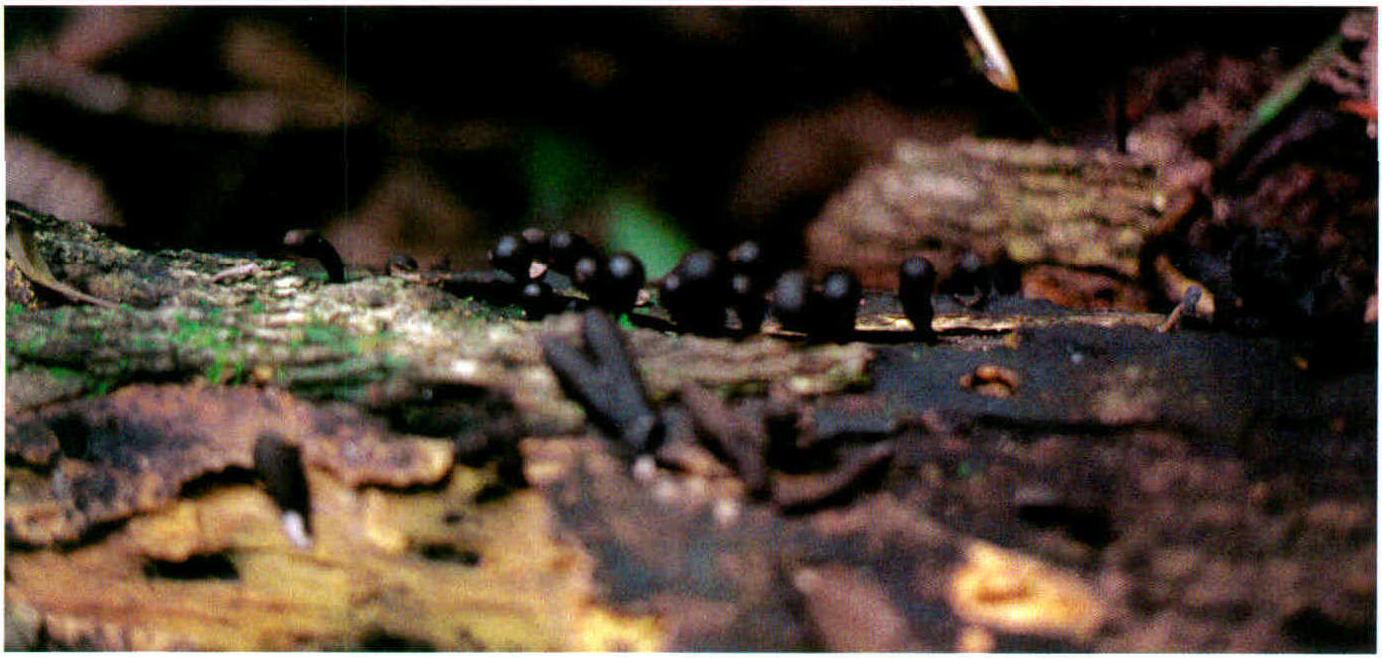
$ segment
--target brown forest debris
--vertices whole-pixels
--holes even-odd
[[[577,546],[557,537],[549,505],[534,491],[520,491],[497,499],[487,494],[496,483],[494,473],[456,466],[440,486],[402,491],[351,487],[327,470],[308,470],[316,522],[311,550],[294,547],[279,525],[279,511],[267,494],[248,484],[223,485],[138,517],[97,541],[67,550],[8,551],[6,565],[7,648],[81,647],[102,650],[570,650],[597,651],[659,649],[661,635],[655,619],[617,613],[596,603],[592,560]]]
[[[276,433],[301,448],[305,464],[327,470],[347,486],[384,485],[397,487],[435,483],[450,469],[454,457],[449,443],[417,438],[390,439],[381,422],[366,419],[357,411],[344,405],[314,406],[280,391],[218,387],[130,386],[108,397],[58,405],[37,413],[6,419],[6,454],[48,471],[44,484],[12,492],[6,507],[6,533],[16,540],[38,545],[76,540],[96,525],[119,520],[166,505],[177,497],[183,486],[203,476],[218,474],[229,467],[254,468],[254,443],[263,433]]]

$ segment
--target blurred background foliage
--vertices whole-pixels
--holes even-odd
[[[70,219],[107,225],[135,245],[271,251],[288,228],[321,226],[351,263],[378,268],[394,252],[461,267],[479,266],[495,236],[531,225],[580,229],[611,248],[635,251],[657,277],[694,245],[721,248],[748,237],[762,239],[780,262],[800,259],[803,230],[833,191],[902,137],[940,141],[966,134],[1109,147],[1115,142],[1110,104],[1123,85],[1132,120],[1149,107],[1186,102],[1175,85],[1150,85],[1159,64],[1190,53],[1242,55],[1271,66],[1289,66],[1336,29],[1345,10],[1337,8],[993,8],[988,12],[1018,71],[1023,97],[995,90],[972,66],[963,43],[969,33],[956,8],[486,7],[5,8],[7,189],[9,197]]]

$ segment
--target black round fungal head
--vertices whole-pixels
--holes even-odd
[[[766,265],[766,260],[763,254],[762,247],[754,240],[745,240],[734,247],[728,252],[727,257],[731,270],[735,273],[746,274],[756,281],[762,278]]]
[[[991,285],[989,272],[983,260],[977,253],[970,251],[962,255],[946,282],[945,289],[961,303],[967,306],[975,306],[984,302],[989,294]]]
[[[853,273],[846,270],[834,270],[827,274],[822,284],[821,294],[826,301],[832,304],[852,305],[857,306],[862,297],[862,289],[859,281]]]
[[[976,286],[985,273],[985,266],[982,258],[976,252],[968,251],[962,255],[957,264],[955,277],[959,277],[959,283],[971,283]]]
[[[899,268],[899,289],[910,289],[916,286],[922,286],[932,290],[937,277],[937,270],[928,258],[918,255],[914,255],[903,262]]]
[[[806,331],[810,326],[809,304],[811,295],[810,282],[804,271],[792,270],[781,275],[774,286],[772,294],[772,313],[783,328],[796,331]]]
[[[749,274],[740,272],[732,275],[730,279],[731,304],[740,323],[742,331],[746,333],[757,333],[761,327],[766,312],[767,304],[758,283]]]
[[[565,230],[557,230],[548,235],[548,243],[547,256],[549,266],[554,270],[564,274],[571,275],[577,262],[583,257],[594,254],[594,248],[585,238],[578,234]]]
[[[496,243],[489,253],[489,260],[494,268],[509,274],[519,281],[526,281],[530,278],[529,273],[532,262],[532,256],[527,244],[521,237],[512,234],[502,236]]]
[[[619,281],[636,282],[633,287],[640,288],[646,281],[645,269],[640,259],[628,252],[618,252],[609,257],[608,269],[612,278]]]
[[[659,284],[658,302],[667,312],[672,322],[686,329],[686,320],[689,316],[688,309],[688,299],[686,283],[680,272],[675,269],[663,277]]]
[[[678,271],[674,270],[662,278],[659,284],[659,295],[658,300],[661,305],[670,312],[675,307],[679,305],[684,289],[684,282],[681,275]]]
[[[817,331],[823,335],[835,338],[846,336],[853,331],[859,305],[862,298],[862,289],[859,281],[853,273],[846,270],[832,270],[823,280],[820,293],[819,309],[817,313]]]
[[[523,285],[519,294],[519,303],[524,308],[526,319],[535,320],[540,320],[548,313],[553,306],[555,297],[553,290],[544,280],[532,280]]]
[[[934,318],[934,311],[931,299],[937,278],[937,272],[933,264],[923,256],[915,255],[903,262],[899,268],[898,279],[898,297],[905,313],[918,333],[928,337],[933,335],[932,322]]]
[[[593,297],[601,279],[605,276],[606,266],[606,261],[595,253],[580,257],[573,265],[571,272],[572,281],[575,286]]]
[[[711,283],[718,283],[722,275],[718,257],[712,252],[708,250],[696,250],[683,257],[677,268],[688,283],[698,284],[702,282]]]
[[[336,249],[317,230],[303,229],[297,229],[286,232],[282,244],[291,251],[302,256],[317,259],[327,274],[327,280],[331,283],[343,283],[345,279],[345,266]]]
[[[756,287],[750,275],[743,273],[735,273],[730,278],[729,289],[735,298],[750,295]]]
[[[635,256],[627,252],[618,252],[610,256],[605,267],[604,276],[597,284],[592,297],[597,304],[614,314],[627,312],[634,306],[639,292],[647,280],[642,262]]]
[[[530,227],[523,230],[519,235],[527,247],[532,258],[539,261],[546,262],[548,258],[549,237],[546,231],[540,228],[534,227]]]
[[[416,260],[412,257],[406,254],[395,254],[389,258],[386,267],[388,274],[393,275],[416,272],[419,266]]]
[[[1012,259],[1006,250],[1001,250],[995,258],[991,269],[992,273],[991,277],[993,290],[996,294],[1006,296],[1021,294],[1022,289],[1022,279],[1023,269],[1022,265]]]
[[[700,250],[686,254],[671,274],[664,278],[661,288],[661,300],[674,321],[685,330],[704,335],[715,335],[722,332],[725,324],[727,300],[727,287],[718,258],[712,251]]]

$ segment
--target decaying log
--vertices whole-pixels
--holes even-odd
[[[890,289],[896,285],[896,265],[916,252],[931,258],[943,275],[951,270],[963,252],[971,250],[990,258],[1004,250],[1017,264],[1053,266],[1103,275],[1116,296],[1133,296],[1122,308],[1137,309],[1140,298],[1128,285],[1138,275],[1137,254],[1147,232],[1151,230],[1166,202],[1154,167],[1129,156],[1063,147],[966,138],[943,146],[903,141],[895,147],[891,161],[863,169],[845,189],[832,198],[807,232],[808,260],[819,273],[838,266],[854,269],[867,287]]]
[[[310,497],[312,545],[304,547],[284,531],[283,512],[264,488],[221,464],[246,462],[241,436],[253,426],[273,427],[280,414],[245,399],[263,395],[252,391],[130,387],[110,407],[96,411],[114,441],[142,425],[157,442],[162,423],[191,425],[196,419],[184,409],[209,409],[201,434],[182,435],[206,457],[181,464],[183,471],[202,473],[192,487],[167,479],[183,473],[157,458],[178,456],[177,443],[152,452],[154,462],[139,465],[137,445],[104,445],[83,458],[61,457],[51,470],[12,461],[7,470],[7,537],[31,540],[29,544],[9,542],[6,557],[6,648],[14,649],[64,647],[103,650],[585,650],[654,649],[661,645],[655,619],[619,613],[597,603],[592,561],[579,546],[559,537],[549,505],[533,491],[511,491],[494,468],[451,466],[451,442],[377,435],[360,443],[354,429],[327,421],[336,410],[272,394],[288,413],[305,422],[292,437],[302,445]],[[64,496],[78,486],[90,496],[93,471],[113,493],[149,491],[150,497],[103,516],[100,528],[85,527],[78,541],[57,544],[13,524],[44,510],[57,516],[86,509]],[[54,413],[86,415],[91,404],[79,402],[54,408]],[[179,398],[185,407],[140,404],[151,394],[167,403]],[[366,470],[371,480],[394,479],[393,486],[359,481]],[[420,475],[412,457],[430,460]],[[319,454],[335,445],[339,454]],[[209,458],[226,450],[221,462]]]
[[[1321,373],[1287,340],[1212,332],[1190,312],[1165,334],[1166,314],[1065,309],[1043,301],[997,295],[975,308],[936,294],[933,341],[919,342],[893,294],[870,291],[847,344],[820,345],[768,321],[763,334],[735,341],[676,334],[657,304],[637,308],[622,330],[652,407],[668,422],[667,449],[633,459],[589,426],[541,359],[540,336],[580,344],[577,313],[530,321],[506,302],[444,289],[432,271],[385,277],[351,270],[345,283],[328,284],[313,265],[182,251],[150,253],[119,246],[94,230],[10,207],[10,216],[32,223],[34,252],[62,282],[119,307],[74,306],[37,288],[7,307],[6,648],[778,650],[857,649],[1043,651],[1371,650],[1375,638],[1376,378],[1371,365]],[[740,441],[756,454],[695,447],[695,431]],[[23,271],[7,268],[9,290],[23,290]],[[1104,265],[1108,278],[1126,279],[1122,265]]]

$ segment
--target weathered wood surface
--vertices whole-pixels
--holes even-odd
[[[1132,284],[1138,275],[1138,251],[1168,203],[1154,166],[1126,155],[1039,144],[1025,144],[964,138],[946,145],[904,141],[895,146],[891,160],[865,168],[826,204],[807,232],[808,261],[820,272],[837,266],[852,269],[871,287],[895,286],[896,265],[915,252],[928,256],[942,273],[949,272],[966,250],[991,258],[1000,252],[1029,267],[1027,278],[1033,291],[1070,282],[1075,271],[1098,280],[1084,284],[1108,289],[1098,299],[1093,289],[1086,296],[1125,309],[1139,308],[1146,302]]]
[[[584,425],[581,408],[563,397],[536,344],[543,333],[579,340],[575,313],[528,323],[516,309],[459,297],[427,282],[353,272],[345,284],[327,284],[311,266],[188,252],[145,253],[118,246],[92,230],[11,208],[11,221],[32,221],[36,245],[58,279],[121,305],[7,308],[6,633],[8,647],[275,649],[298,648],[868,650],[1369,650],[1375,611],[1375,374],[1370,368],[1317,374],[1284,342],[1196,330],[1157,334],[1158,314],[1068,310],[1010,297],[971,310],[937,296],[939,343],[916,344],[890,293],[870,293],[851,343],[821,346],[779,330],[741,341],[676,335],[656,306],[637,309],[628,334],[655,403],[677,421],[654,460],[635,462]],[[267,431],[301,448],[310,496],[311,547],[295,546],[246,451]],[[751,428],[786,408],[790,429],[773,424],[761,466],[771,496],[749,490],[741,460],[719,454],[698,414],[734,414],[730,441],[757,439]],[[723,404],[680,402],[689,384],[707,387]],[[252,262],[257,270],[238,280],[213,275]],[[839,473],[863,457],[876,460],[849,479]]]

